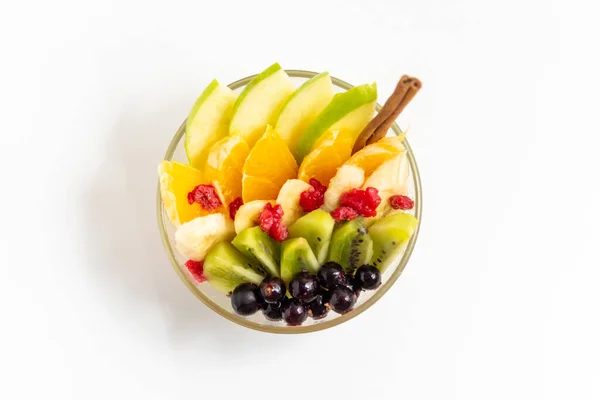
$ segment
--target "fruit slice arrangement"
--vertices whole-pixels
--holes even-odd
[[[215,80],[206,87],[192,108],[186,124],[185,148],[190,165],[163,160],[158,167],[163,205],[168,218],[178,228],[175,234],[176,248],[188,260],[185,265],[196,284],[206,282],[230,297],[232,308],[238,315],[247,316],[261,310],[267,320],[300,326],[309,316],[315,319],[325,318],[330,311],[342,314],[352,310],[361,291],[377,289],[388,266],[396,262],[419,224],[409,211],[415,204],[406,194],[409,169],[402,136],[384,137],[395,119],[420,88],[418,79],[404,76],[379,113],[374,116],[378,90],[375,84],[365,84],[335,95],[329,74],[325,72],[317,75],[296,89],[286,72],[276,63],[252,79],[239,95]]]

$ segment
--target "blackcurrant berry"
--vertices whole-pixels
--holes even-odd
[[[290,293],[293,297],[302,301],[305,303],[309,303],[314,300],[317,295],[319,291],[319,284],[316,276],[306,271],[302,271],[296,275],[294,279],[290,283]]]
[[[308,313],[307,306],[299,300],[294,298],[290,300],[284,306],[283,317],[285,321],[288,325],[295,326],[300,325],[308,318]]]
[[[244,316],[248,316],[257,312],[261,308],[262,299],[257,286],[252,283],[242,283],[234,289],[231,298],[231,303],[232,307],[237,314]]]
[[[261,295],[266,303],[276,304],[285,296],[286,290],[286,286],[284,282],[281,278],[275,277],[265,278],[261,283],[259,287]]]
[[[329,298],[329,304],[332,310],[340,314],[344,314],[352,309],[356,301],[356,296],[353,290],[345,286],[341,285],[337,286],[330,291]]]
[[[334,262],[326,262],[321,268],[318,273],[319,282],[324,288],[330,289],[337,285],[343,285],[346,281],[346,277],[344,273],[343,268],[338,263]]]

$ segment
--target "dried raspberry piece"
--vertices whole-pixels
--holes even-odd
[[[349,207],[355,210],[360,215],[367,217],[374,217],[377,213],[377,208],[381,201],[381,199],[378,194],[378,189],[369,186],[366,190],[353,189],[343,194],[340,200],[340,206],[345,207]]]
[[[275,214],[274,209],[271,203],[267,203],[264,207],[262,212],[260,213],[258,218],[258,222],[261,228],[265,232],[269,232],[274,222],[277,217]]]
[[[229,213],[232,220],[235,220],[235,216],[239,208],[244,204],[242,198],[238,197],[232,201],[229,205]]]
[[[357,217],[358,216],[358,212],[352,208],[350,207],[339,207],[334,210],[334,211],[330,213],[333,218],[337,222],[345,220],[351,220]]]
[[[206,281],[207,280],[203,273],[203,271],[204,261],[200,261],[188,260],[185,264],[185,265],[196,281],[197,283],[201,283]]]
[[[319,208],[323,205],[324,201],[324,194],[327,189],[327,187],[323,185],[316,179],[312,178],[309,182],[312,187],[302,192],[300,196],[299,205],[303,208],[304,212],[309,212],[315,210]]]
[[[259,225],[263,231],[269,233],[270,236],[279,241],[282,241],[286,239],[288,235],[287,227],[282,224],[283,210],[280,204],[273,207],[270,203],[267,203],[258,218]]]
[[[269,235],[274,239],[278,241],[283,241],[287,239],[288,235],[288,230],[286,226],[280,221],[282,220],[276,220],[271,227],[269,231]]]
[[[318,192],[324,194],[327,189],[327,186],[321,184],[317,179],[313,178],[312,177],[309,181],[309,184]]]
[[[413,208],[414,206],[414,201],[407,196],[401,195],[394,195],[389,198],[389,202],[391,206],[393,209],[397,209],[408,210]]]
[[[193,191],[189,192],[187,198],[190,205],[194,203],[199,203],[202,208],[209,212],[219,208],[222,204],[213,185],[204,185],[202,184],[195,187]]]
[[[284,213],[281,205],[277,204],[273,207],[273,211],[276,218],[280,220],[282,219]]]
[[[261,228],[265,232],[269,232],[272,226],[274,221],[274,217],[273,208],[271,204],[267,203],[264,207],[262,212],[260,213],[258,218],[258,222]]]
[[[303,208],[304,212],[309,212],[315,210],[319,208],[323,205],[324,201],[324,195],[313,188],[311,188],[302,192],[300,196],[299,205]]]

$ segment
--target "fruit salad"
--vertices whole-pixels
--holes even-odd
[[[403,76],[381,110],[376,114],[377,88],[375,83],[361,85],[336,95],[329,73],[323,72],[297,87],[277,62],[254,77],[239,94],[215,80],[206,87],[192,108],[186,122],[185,147],[188,163],[162,161],[158,168],[161,195],[165,213],[175,228],[175,249],[188,260],[183,266],[197,285],[211,285],[230,298],[232,310],[243,317],[261,312],[267,320],[294,326],[301,325],[309,318],[323,319],[331,312],[343,314],[352,310],[362,292],[377,290],[388,267],[395,264],[419,224],[411,212],[415,203],[408,195],[409,164],[402,136],[386,136],[394,120],[421,87],[419,79]]]

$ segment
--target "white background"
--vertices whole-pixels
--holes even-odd
[[[0,399],[224,399],[235,398],[256,399],[600,399],[600,219],[598,99],[599,80],[597,12],[578,1],[363,1],[178,1],[128,0],[2,2],[0,8],[0,142],[1,156],[0,204],[4,213],[0,223]],[[403,72],[420,76],[425,86],[399,120],[403,127],[410,125],[410,139],[420,167],[424,190],[424,211],[420,236],[413,256],[401,279],[379,303],[356,319],[328,331],[292,337],[264,334],[239,327],[211,312],[188,291],[173,272],[160,242],[155,220],[156,167],[174,133],[203,87],[215,76],[226,83],[260,71],[275,61],[290,69],[324,70],[355,84],[376,80],[383,100]]]

